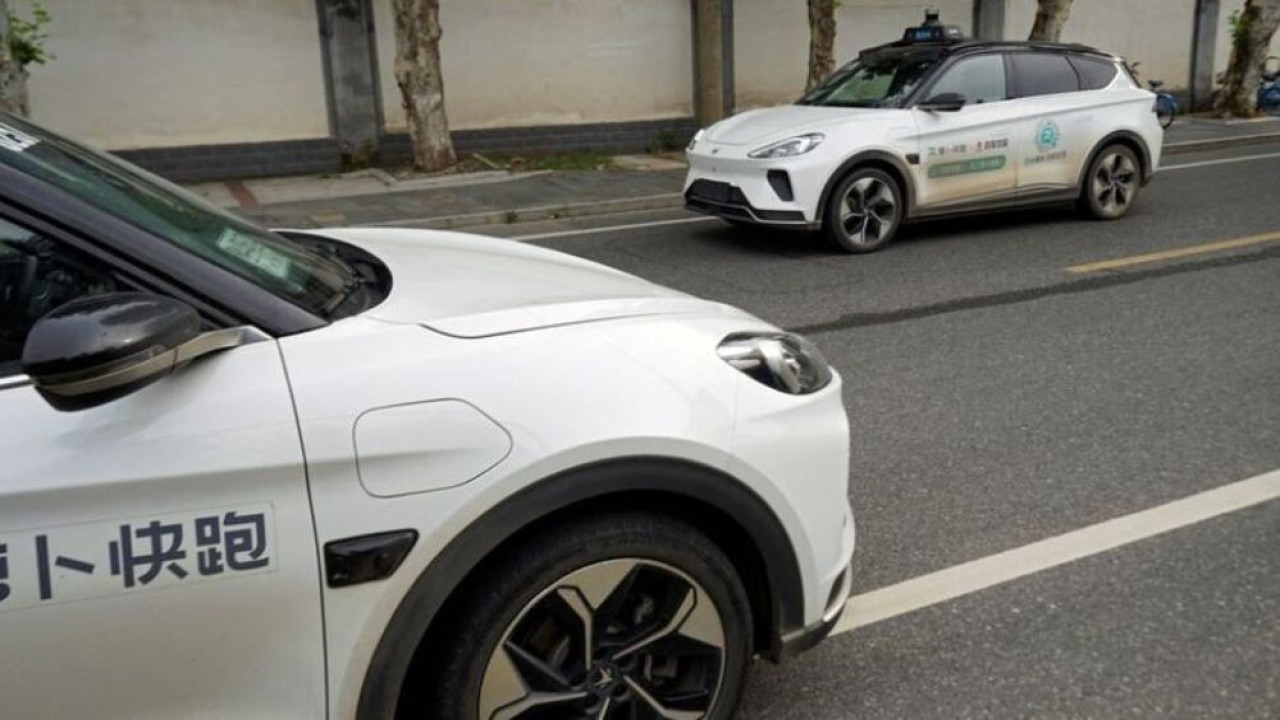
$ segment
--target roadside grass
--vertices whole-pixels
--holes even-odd
[[[610,168],[613,163],[610,155],[599,152],[571,152],[569,153],[524,156],[516,155],[486,155],[487,159],[497,165],[512,171],[545,170],[563,171],[570,170],[601,170]]]

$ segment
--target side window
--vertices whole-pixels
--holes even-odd
[[[1115,62],[1092,57],[1080,56],[1070,56],[1069,61],[1079,75],[1081,90],[1095,90],[1107,87],[1112,81],[1118,72]]]
[[[1019,97],[1026,97],[1078,91],[1080,87],[1079,79],[1065,55],[1045,53],[1026,52],[1013,54],[1012,58]]]
[[[115,291],[118,287],[111,274],[91,260],[51,239],[0,218],[0,377],[19,374],[21,356],[26,337],[35,321],[57,307],[79,297]]]
[[[948,69],[929,91],[930,97],[945,93],[956,93],[965,99],[968,104],[999,101],[1007,99],[1005,69],[1003,57],[997,53],[962,59]]]

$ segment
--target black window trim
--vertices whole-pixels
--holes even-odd
[[[328,321],[139,227],[91,205],[69,193],[0,163],[0,187],[5,188],[0,200],[0,215],[57,239],[106,264],[147,291],[170,296],[192,305],[203,318],[219,328],[250,324],[276,338],[326,326]]]

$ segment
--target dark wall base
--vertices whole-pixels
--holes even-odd
[[[314,173],[337,172],[341,166],[341,151],[337,139],[324,138],[309,140],[192,146],[114,151],[115,155],[176,182],[194,182],[238,178],[281,176]]]
[[[115,151],[116,155],[174,181],[186,182],[338,172],[343,168],[342,148],[335,138],[306,140],[146,149]],[[651,121],[565,125],[456,131],[452,134],[458,155],[476,152],[507,154],[541,154],[588,151],[614,153],[643,152],[666,145],[682,149],[698,128],[692,117]],[[382,165],[407,165],[411,160],[411,146],[407,133],[387,134],[380,139],[379,158]]]

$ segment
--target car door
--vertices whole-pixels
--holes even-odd
[[[1022,148],[1017,165],[1017,183],[1021,196],[1070,191],[1076,187],[1084,164],[1093,148],[1105,133],[1105,90],[1081,91],[1080,77],[1065,53],[1034,50],[1009,54],[1015,97],[1010,103],[1017,117],[1016,136]]]
[[[919,136],[920,163],[914,167],[918,209],[925,212],[974,201],[999,199],[1015,192],[1016,179],[1014,165],[1011,160],[1011,132],[1006,99],[1008,95],[1005,63],[1002,54],[993,52],[959,58],[943,70],[941,75],[923,94],[927,99],[954,92],[965,100],[965,106],[955,111],[914,110]]]
[[[322,631],[317,553],[297,424],[277,344],[270,338],[193,361],[167,378],[106,404],[70,413],[54,410],[20,372],[20,349],[34,319],[54,306],[81,296],[125,289],[128,281],[109,266],[76,250],[63,238],[28,229],[0,207],[0,539],[0,696],[5,717],[37,718],[322,717],[325,712]]]

